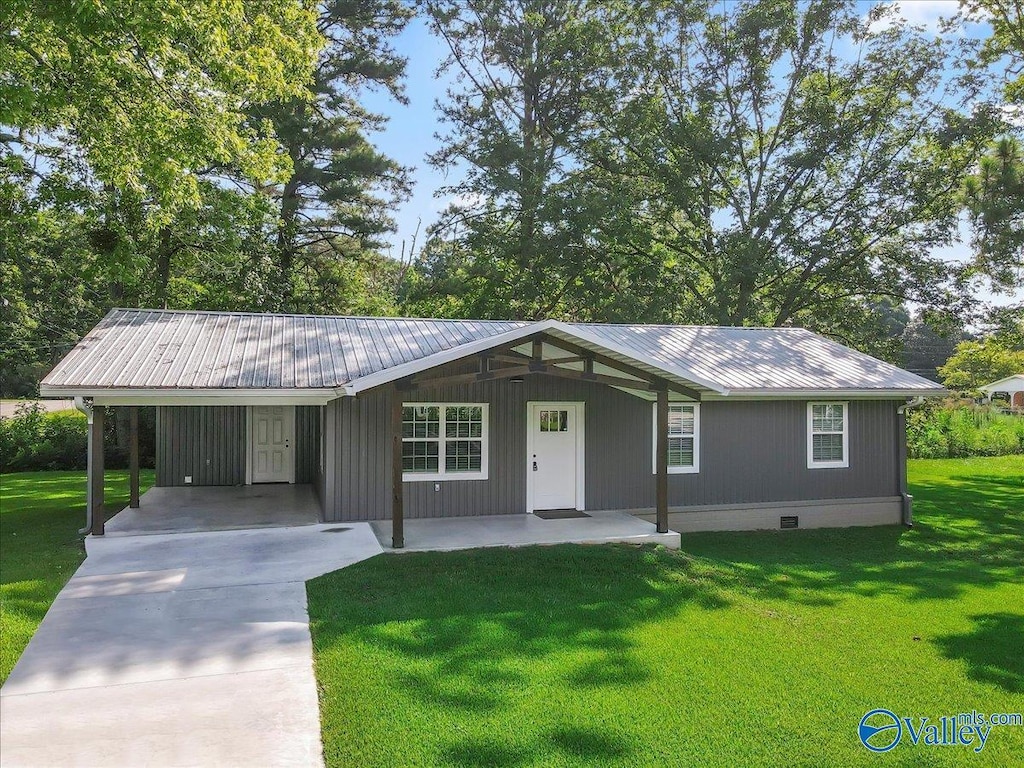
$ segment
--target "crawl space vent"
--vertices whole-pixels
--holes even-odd
[[[780,516],[780,529],[793,529],[798,528],[798,516]]]

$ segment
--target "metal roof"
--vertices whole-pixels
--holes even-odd
[[[315,390],[348,388],[355,382],[380,383],[393,373],[407,376],[410,369],[431,367],[486,347],[489,339],[500,341],[540,331],[572,339],[586,346],[722,394],[769,394],[796,391],[890,392],[932,394],[944,392],[937,384],[803,329],[581,324],[566,323],[349,317],[132,309],[113,309],[42,381],[43,394],[146,390]]]

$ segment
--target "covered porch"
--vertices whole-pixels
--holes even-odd
[[[229,487],[152,487],[140,496],[138,506],[125,508],[105,522],[105,534],[115,536],[205,532],[310,525],[319,523],[319,506],[311,484],[270,484]]]
[[[395,548],[392,536],[392,520],[374,521],[371,526],[385,552],[447,551],[488,547],[512,547],[536,545],[620,543],[635,544],[659,544],[675,550],[680,547],[680,534],[672,531],[658,532],[656,525],[628,513],[613,511],[594,511],[555,518],[544,518],[536,514],[409,519],[404,524],[407,539],[403,547]]]

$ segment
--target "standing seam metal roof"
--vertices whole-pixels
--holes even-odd
[[[363,377],[530,325],[526,322],[286,315],[134,309],[114,309],[42,380],[45,387],[136,389],[310,389],[339,387]],[[681,367],[730,391],[789,390],[943,391],[937,384],[803,329],[579,324],[561,325],[671,367]]]

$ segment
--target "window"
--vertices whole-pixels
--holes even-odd
[[[807,448],[808,456],[808,468],[844,468],[849,466],[848,447],[848,402],[810,402],[808,406]]]
[[[699,469],[699,404],[682,404],[674,403],[669,405],[668,422],[668,473],[697,473]],[[652,472],[657,473],[657,403],[653,408],[653,421]]]
[[[540,410],[540,432],[568,432],[568,410]]]
[[[402,431],[403,479],[408,481],[448,479],[487,479],[487,404],[404,403],[403,408]]]

